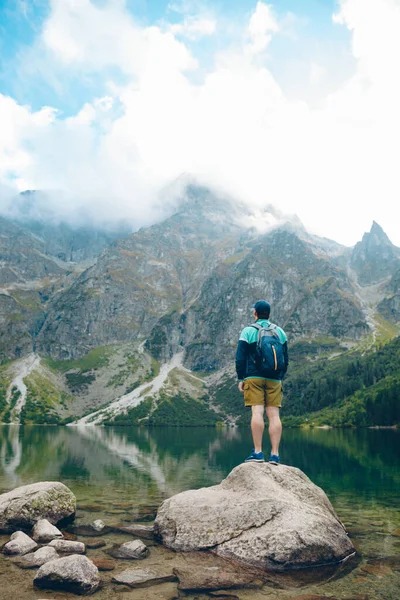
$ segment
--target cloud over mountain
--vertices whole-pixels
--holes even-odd
[[[67,116],[55,106],[36,110],[0,93],[0,180],[4,184],[50,191],[60,215],[90,214],[96,220],[129,220],[137,226],[147,224],[158,217],[159,191],[184,172],[192,174],[202,182],[223,189],[256,208],[271,202],[283,211],[297,213],[308,228],[344,243],[353,243],[376,217],[397,244],[400,240],[396,226],[400,185],[395,141],[400,137],[400,74],[396,64],[399,53],[400,7],[394,0],[342,0],[333,19],[337,27],[347,28],[351,35],[351,53],[356,65],[355,73],[314,107],[285,93],[277,72],[271,68],[274,38],[285,44],[285,15],[279,14],[275,7],[258,1],[240,29],[236,23],[230,29],[221,16],[210,11],[192,13],[187,9],[179,23],[155,22],[146,26],[135,19],[121,0],[110,0],[99,5],[89,0],[51,0],[49,12],[32,46],[24,53],[25,60],[57,85],[78,79],[104,78],[105,94],[89,98],[75,114]],[[316,85],[321,78],[315,70],[329,78],[329,69],[320,65],[318,55],[309,67]]]

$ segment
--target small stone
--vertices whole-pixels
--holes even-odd
[[[63,540],[55,539],[50,542],[48,546],[54,547],[56,551],[61,553],[78,554],[85,554],[85,545],[81,542],[75,541]]]
[[[80,510],[88,512],[101,512],[103,509],[104,508],[100,505],[95,505],[88,504],[86,505],[80,505],[79,508]]]
[[[63,533],[64,539],[71,541],[77,541],[78,538],[77,537],[75,534],[64,531]]]
[[[37,543],[22,531],[17,531],[11,535],[10,541],[5,544],[3,548],[3,553],[10,555],[23,555],[33,551],[33,550],[37,548]]]
[[[101,538],[90,538],[86,540],[86,547],[90,549],[97,549],[105,546],[106,544],[105,540]]]
[[[380,578],[386,575],[388,575],[392,573],[392,569],[389,567],[385,565],[381,564],[369,564],[361,566],[362,571],[366,572],[366,573],[374,575]]]
[[[27,554],[20,558],[16,563],[20,568],[27,569],[36,568],[40,567],[50,561],[59,558],[58,554],[54,548],[49,546],[45,546],[32,553]]]
[[[170,581],[176,581],[176,576],[171,572],[156,571],[155,569],[128,569],[113,577],[111,581],[121,584],[127,585],[132,588],[145,587]]]
[[[139,524],[131,523],[133,524],[121,524],[116,525],[114,529],[121,532],[125,533],[129,533],[136,536],[140,538],[152,540],[154,539],[154,526]]]
[[[93,529],[98,532],[101,532],[105,527],[105,525],[103,521],[99,519],[97,520],[95,520],[92,524]]]
[[[32,536],[35,541],[39,543],[46,543],[51,541],[54,539],[62,539],[63,535],[59,529],[53,525],[46,519],[40,519],[35,525],[33,529]]]
[[[112,548],[110,552],[112,556],[116,558],[131,559],[145,559],[149,554],[149,550],[145,544],[140,540],[132,540],[134,541],[127,542],[118,547]]]
[[[93,563],[99,570],[100,571],[110,571],[115,569],[116,565],[115,561],[113,561],[109,559],[97,558],[97,557],[91,559]]]
[[[99,587],[100,581],[98,569],[87,557],[78,555],[74,555],[50,561],[41,567],[34,578],[34,585],[39,588],[44,589],[58,589],[64,592],[71,592],[80,595],[87,595],[92,593]]]

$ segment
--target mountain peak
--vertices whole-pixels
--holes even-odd
[[[353,250],[351,258],[351,265],[356,271],[358,275],[359,281],[362,285],[366,285],[378,282],[393,274],[395,270],[399,268],[400,260],[400,249],[393,245],[389,238],[380,225],[374,220],[370,232],[364,233],[362,240],[356,244]]]
[[[390,240],[387,235],[384,231],[382,227],[374,220],[371,227],[369,234],[375,235],[383,241],[383,240],[388,242],[391,243]]]

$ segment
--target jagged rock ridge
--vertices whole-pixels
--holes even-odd
[[[158,360],[167,361],[179,349],[186,349],[185,364],[193,369],[210,371],[222,368],[231,361],[238,332],[251,318],[249,310],[254,299],[266,296],[273,305],[272,318],[285,328],[292,340],[330,336],[341,342],[355,343],[369,334],[371,322],[361,301],[362,287],[383,278],[379,309],[384,318],[398,322],[398,294],[399,251],[376,223],[352,251],[331,241],[309,235],[295,219],[286,224],[270,209],[274,226],[262,234],[256,227],[249,227],[249,210],[207,189],[190,183],[175,213],[164,221],[115,240],[103,249],[95,263],[86,268],[79,264],[73,268],[58,256],[50,256],[50,247],[59,248],[46,242],[47,230],[43,224],[39,237],[36,223],[20,237],[15,224],[3,222],[13,233],[3,238],[4,278],[10,278],[17,260],[12,248],[16,247],[18,256],[29,255],[18,272],[21,282],[4,282],[8,287],[0,297],[0,318],[4,324],[3,355],[9,359],[24,355],[33,350],[62,359],[80,357],[95,347],[134,341],[146,341],[146,347]],[[38,290],[26,289],[32,281],[36,282]],[[86,256],[83,248],[77,255],[82,258]],[[19,246],[9,240],[19,239]]]

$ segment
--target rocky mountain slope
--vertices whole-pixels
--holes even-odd
[[[0,357],[3,362],[36,354],[42,358],[41,386],[58,386],[60,397],[44,409],[37,398],[30,414],[40,414],[42,409],[49,414],[78,417],[118,400],[157,375],[158,368],[184,350],[178,378],[183,386],[185,368],[207,376],[213,385],[231,371],[238,333],[251,319],[251,304],[258,298],[268,298],[273,307],[272,319],[284,327],[289,337],[292,360],[313,360],[345,353],[352,349],[366,350],[374,344],[387,342],[400,332],[400,249],[394,246],[376,222],[353,249],[307,233],[297,219],[283,220],[271,206],[254,217],[247,208],[191,182],[185,189],[174,213],[162,222],[128,235],[123,231],[109,233],[45,222],[32,209],[33,196],[28,195],[28,218],[0,218]],[[202,400],[195,385],[190,385],[183,395]],[[167,377],[157,392],[162,394],[171,387]],[[4,395],[3,412],[9,408],[11,392]],[[207,381],[201,386],[207,396]]]

